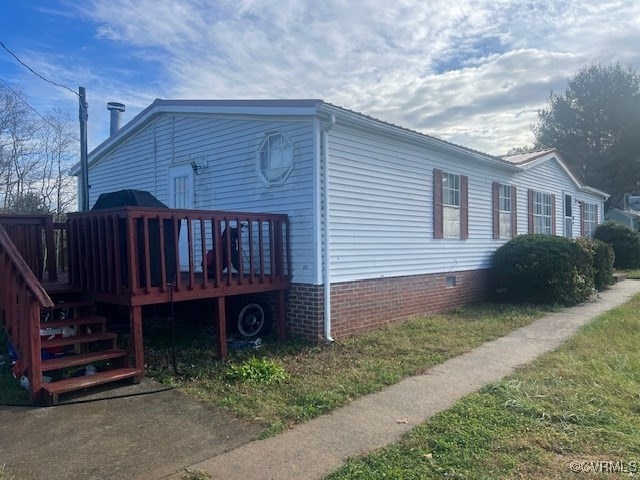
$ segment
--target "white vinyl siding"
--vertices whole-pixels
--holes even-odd
[[[331,282],[338,282],[374,278],[470,270],[490,267],[495,244],[492,240],[492,224],[487,218],[491,211],[491,177],[507,181],[508,172],[483,165],[471,159],[345,125],[338,122],[329,134],[331,229]],[[435,239],[433,215],[434,170],[446,165],[448,172],[464,172],[468,177],[468,240],[454,242]]]
[[[526,212],[528,208],[528,193],[529,189],[540,192],[555,193],[561,199],[564,192],[572,195],[574,202],[586,202],[596,204],[601,212],[604,207],[604,202],[602,198],[578,190],[575,185],[566,175],[562,169],[555,161],[551,160],[514,175],[509,183],[517,187],[518,208],[518,222],[517,231],[521,233],[529,231],[528,226],[528,216]],[[564,234],[564,208],[563,201],[555,201],[555,226],[553,230],[558,234]],[[576,213],[577,209],[574,210],[573,238],[580,235],[580,219]]]
[[[315,249],[313,189],[315,138],[312,119],[279,121],[275,119],[247,120],[217,116],[162,114],[93,165],[90,170],[90,198],[92,206],[99,194],[126,188],[147,190],[168,206],[169,202],[169,166],[187,164],[195,161],[202,166],[195,176],[195,209],[275,213],[288,213],[290,222],[293,282],[314,284],[316,259]],[[259,148],[266,136],[280,131],[290,140],[293,150],[294,164],[283,185],[268,186],[261,176],[258,159]]]

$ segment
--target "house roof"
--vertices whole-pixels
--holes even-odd
[[[579,190],[607,199],[610,195],[583,184],[561,159],[559,153],[554,149],[550,149],[504,157],[498,157],[481,152],[375,118],[368,115],[326,102],[321,99],[253,99],[212,100],[200,99],[183,100],[175,99],[157,99],[113,135],[108,138],[91,152],[88,159],[90,165],[96,162],[126,138],[138,131],[160,114],[175,114],[196,115],[217,114],[240,115],[250,117],[278,116],[315,117],[329,123],[333,120],[397,137],[421,145],[427,145],[432,149],[449,153],[454,153],[470,159],[515,173],[526,170],[546,161],[555,161],[567,175]],[[77,176],[80,172],[80,163],[72,168],[71,173]]]
[[[511,163],[518,165],[525,165],[545,156],[556,151],[552,148],[548,149],[531,152],[517,154],[501,157],[505,160]]]
[[[578,190],[601,197],[605,200],[609,199],[609,194],[584,184],[565,162],[559,152],[554,148],[506,156],[501,158],[508,162],[518,166],[524,170],[528,170],[546,162],[555,162],[565,173]]]
[[[488,163],[500,168],[510,171],[518,171],[518,169],[507,163],[502,158],[484,153],[470,148],[439,139],[424,133],[381,120],[374,117],[322,101],[318,106],[318,112],[328,115],[334,115],[339,116],[339,120],[371,129],[376,129],[384,133],[400,136],[407,140],[413,141],[422,144],[428,143],[431,148],[438,150],[445,150],[449,152],[456,152],[465,156],[484,163]]]
[[[237,100],[191,100],[157,99],[138,114],[113,135],[108,138],[89,153],[89,165],[94,163],[125,139],[140,129],[159,114],[224,114],[262,117],[267,116],[315,116],[328,121],[333,117],[342,122],[380,131],[388,135],[401,136],[406,140],[428,145],[432,148],[457,153],[481,162],[492,164],[496,167],[511,171],[519,170],[499,157],[487,154],[400,126],[339,106],[334,105],[319,99]],[[80,172],[80,163],[72,168],[71,173],[77,176]]]
[[[613,208],[606,213],[606,216],[608,216],[612,213],[615,212],[619,214],[636,220],[640,220],[640,211],[635,210],[631,209],[627,210],[622,210],[617,208]]]

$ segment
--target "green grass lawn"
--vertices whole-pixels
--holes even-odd
[[[270,338],[260,350],[232,351],[227,362],[215,359],[212,326],[194,326],[190,320],[178,321],[176,335],[178,374],[172,369],[170,324],[164,319],[146,319],[144,326],[146,375],[221,407],[245,419],[264,424],[266,436],[330,411],[360,396],[379,390],[408,376],[420,373],[435,365],[531,322],[545,312],[541,308],[480,304],[427,318],[415,318],[399,324],[391,324],[373,332],[334,342],[330,345],[290,341],[280,345]],[[21,404],[27,401],[27,393],[6,369],[0,373],[0,404]],[[0,332],[0,354],[6,353],[6,341]]]
[[[557,351],[522,369],[518,374],[469,396],[409,433],[400,443],[351,461],[329,478],[333,480],[351,479],[506,478],[576,478],[570,467],[572,461],[581,466],[605,468],[633,467],[640,457],[640,295],[631,302],[598,318]],[[232,352],[227,362],[215,359],[210,331],[178,329],[178,376],[172,371],[170,359],[170,338],[165,325],[147,325],[145,333],[147,374],[244,418],[265,424],[265,436],[327,412],[356,398],[387,386],[532,322],[545,312],[535,308],[481,304],[426,318],[418,318],[328,345],[311,345],[299,342],[276,343],[270,340],[261,350]],[[9,373],[0,374],[0,404],[23,402],[25,393]]]
[[[640,279],[640,270],[630,270],[626,271],[628,278],[633,279]]]
[[[329,480],[364,479],[426,479],[437,478],[460,479],[528,478],[545,479],[568,478],[628,478],[635,469],[640,474],[640,337],[640,294],[630,302],[599,317],[558,350],[541,358],[515,375],[464,398],[452,408],[435,416],[429,421],[411,431],[401,442],[359,458],[350,460],[347,465],[330,476]],[[615,473],[623,468],[627,473]]]
[[[400,324],[389,325],[373,332],[334,342],[331,346],[290,342],[280,345],[270,341],[261,350],[232,352],[227,362],[215,360],[211,342],[184,334],[179,340],[178,371],[184,375],[175,375],[170,363],[166,332],[146,332],[148,375],[190,394],[224,408],[243,418],[264,424],[266,436],[330,411],[358,397],[381,389],[411,375],[418,374],[435,365],[531,322],[543,313],[541,309],[482,304],[427,318],[412,319]]]

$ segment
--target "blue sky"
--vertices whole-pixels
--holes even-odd
[[[503,154],[510,148],[532,143],[531,126],[551,91],[562,92],[568,80],[585,64],[619,62],[640,71],[640,3],[636,0],[353,0],[81,0],[1,0],[0,5],[0,40],[33,69],[51,80],[77,90],[78,86],[86,86],[89,104],[89,147],[96,147],[108,134],[109,113],[105,106],[110,100],[126,103],[125,122],[157,98],[221,99],[238,98],[321,98],[332,103],[488,153]],[[22,88],[32,106],[43,114],[55,106],[69,111],[73,119],[77,118],[77,98],[70,92],[46,83],[23,68],[5,51],[0,49],[0,81]]]

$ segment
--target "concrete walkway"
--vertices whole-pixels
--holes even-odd
[[[408,379],[381,392],[364,397],[330,414],[317,418],[267,440],[255,441],[188,467],[188,471],[206,471],[215,479],[234,480],[276,480],[321,479],[342,465],[349,456],[358,455],[396,441],[405,433],[437,413],[450,407],[462,397],[504,377],[543,354],[555,349],[574,334],[583,325],[604,312],[624,303],[640,291],[640,281],[626,280],[600,294],[600,300],[547,315],[531,324],[430,369],[426,374]],[[184,475],[183,471],[169,477],[178,480]]]

